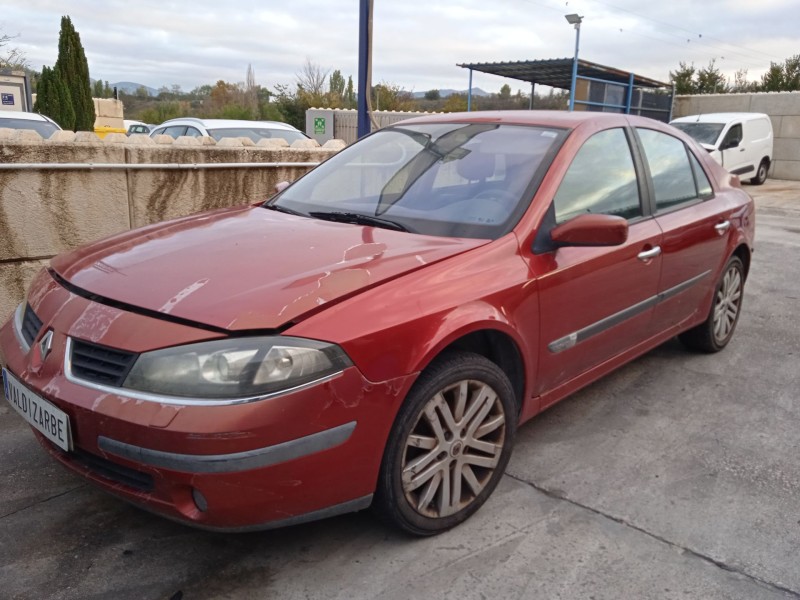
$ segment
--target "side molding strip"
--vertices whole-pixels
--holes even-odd
[[[582,342],[627,320],[688,289],[709,275],[711,271],[709,270],[673,287],[623,310],[602,319],[566,336],[553,341],[548,346],[548,350],[552,353],[558,353],[573,347],[578,343]]]

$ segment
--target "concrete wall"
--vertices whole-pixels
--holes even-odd
[[[714,112],[751,112],[764,113],[770,116],[773,125],[774,137],[774,156],[770,175],[777,179],[800,180],[800,92],[772,92],[765,93],[676,96],[673,117],[677,117]]]
[[[107,127],[117,129],[125,129],[123,121],[124,115],[124,107],[122,101],[111,98],[93,98],[96,118],[95,121],[95,128]]]
[[[54,255],[106,236],[144,225],[209,209],[258,202],[270,196],[277,182],[294,180],[311,167],[302,166],[169,169],[175,165],[200,165],[211,163],[317,163],[335,154],[344,144],[336,139],[321,148],[312,140],[299,141],[289,148],[282,140],[264,140],[255,146],[249,139],[226,139],[216,144],[212,138],[181,138],[174,140],[168,136],[158,136],[157,140],[142,135],[127,137],[121,134],[110,134],[102,141],[92,132],[58,132],[45,141],[34,131],[0,129],[0,319],[4,320],[21,300],[31,278]],[[46,169],[50,163],[89,164],[98,165],[96,169],[86,171],[71,167],[65,170]],[[137,165],[167,165],[150,170],[137,169]],[[128,165],[116,170],[101,165]],[[40,165],[29,169],[24,165]]]

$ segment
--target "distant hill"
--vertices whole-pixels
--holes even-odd
[[[153,97],[158,96],[159,91],[157,89],[134,82],[118,82],[114,83],[110,83],[111,87],[116,87],[119,91],[130,95],[134,95],[140,87],[144,87],[147,91],[149,95]]]
[[[440,98],[446,98],[454,94],[467,94],[469,90],[442,89],[439,89]],[[474,96],[481,97],[490,96],[491,94],[479,88],[472,88],[472,95]],[[416,99],[424,98],[427,91],[421,92],[414,92],[412,96]]]

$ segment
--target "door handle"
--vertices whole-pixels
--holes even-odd
[[[642,261],[647,261],[661,254],[661,250],[660,246],[656,246],[652,248],[652,249],[640,252],[637,256],[638,259]]]
[[[718,224],[714,227],[717,232],[721,235],[725,234],[731,226],[730,222],[727,220],[723,222]]]

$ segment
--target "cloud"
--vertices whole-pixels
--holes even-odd
[[[435,88],[465,88],[469,77],[456,63],[572,57],[575,35],[562,16],[573,11],[585,16],[581,31],[581,57],[664,81],[681,61],[703,67],[712,59],[731,78],[737,69],[747,68],[751,80],[759,78],[772,61],[781,61],[797,52],[795,30],[800,8],[794,0],[720,0],[709,4],[686,0],[645,4],[637,0],[498,0],[490,4],[482,0],[407,0],[403,2],[375,2],[372,78],[419,91]],[[110,81],[134,81],[155,87],[178,84],[187,89],[218,80],[243,81],[248,63],[252,64],[261,85],[291,84],[307,58],[327,69],[337,69],[356,78],[358,66],[358,3],[304,0],[275,4],[254,0],[197,0],[191,4],[146,0],[134,3],[115,0],[70,2],[45,0],[4,0],[0,32],[21,35],[14,41],[35,68],[55,63],[61,14],[70,14],[86,51],[92,77]],[[474,85],[496,91],[506,80],[475,74]],[[511,82],[512,89],[529,89],[524,82]]]

